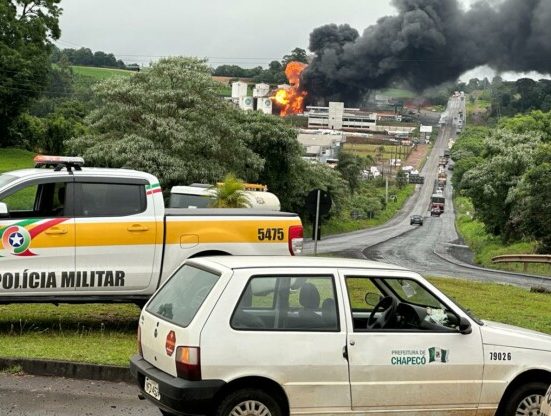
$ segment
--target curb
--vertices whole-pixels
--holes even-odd
[[[134,383],[134,379],[132,377],[128,367],[100,365],[51,360],[38,360],[18,358],[0,358],[0,370],[18,366],[22,369],[23,373],[32,375],[45,376],[61,377],[77,379],[98,380],[106,381]]]

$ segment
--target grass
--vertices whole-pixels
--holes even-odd
[[[466,308],[470,310],[480,318],[504,323],[551,334],[551,295],[543,293],[532,293],[525,289],[513,286],[491,283],[483,283],[474,281],[443,278],[430,278],[429,280],[442,291]],[[506,307],[503,306],[506,299]]]
[[[459,233],[463,238],[467,244],[475,254],[475,262],[485,267],[502,270],[546,276],[551,276],[551,266],[546,264],[528,264],[525,272],[522,263],[502,263],[494,264],[491,259],[496,256],[507,254],[531,254],[535,253],[536,243],[531,241],[518,242],[511,244],[504,244],[500,237],[492,235],[487,232],[483,223],[473,218],[474,208],[470,200],[465,197],[455,197],[456,221],[456,226]]]
[[[0,148],[0,173],[20,169],[33,167],[33,158],[35,155],[34,153],[24,150],[13,148]]]
[[[0,306],[0,357],[56,359],[80,362],[127,366],[129,357],[136,351],[136,332],[139,310],[135,305],[62,305],[58,306],[37,304],[39,305],[14,305]]]
[[[59,306],[36,304],[38,305],[14,305],[0,306],[0,357],[52,359],[101,364],[127,366],[129,358],[136,350],[136,330],[139,313],[138,308],[132,305],[64,305]],[[449,296],[481,318],[497,321],[551,334],[551,294],[532,293],[525,289],[512,286],[455,279],[431,277],[429,280]],[[353,301],[363,306],[363,286],[361,299],[352,295]],[[503,308],[503,299],[507,299],[507,307]]]
[[[117,76],[132,76],[136,72],[121,69],[107,68],[92,67],[82,66],[72,66],[73,73],[77,75],[93,78],[98,81],[103,80]]]
[[[397,156],[404,161],[405,161],[413,149],[409,146],[382,145],[370,144],[359,144],[345,143],[343,149],[343,150],[363,157],[370,156],[375,160],[379,160],[378,156],[380,155],[382,160],[388,160],[393,159]]]

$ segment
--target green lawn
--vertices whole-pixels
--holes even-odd
[[[126,366],[130,356],[136,352],[136,331],[139,313],[139,309],[132,305],[64,305],[58,306],[37,304],[39,305],[14,305],[0,306],[0,357],[8,357],[58,359],[71,361]],[[431,282],[481,318],[498,321],[551,334],[551,294],[531,293],[524,289],[506,285],[482,283],[474,281],[443,278],[430,278]],[[507,307],[503,308],[503,299],[507,299]]]
[[[57,307],[53,305],[40,304],[38,305],[16,305],[0,306],[0,357],[12,357],[58,359],[80,362],[98,363],[124,366],[128,364],[128,359],[136,350],[136,331],[139,313],[138,307],[131,305],[61,305]]]
[[[108,68],[91,67],[83,66],[71,66],[74,74],[87,77],[93,78],[97,80],[103,80],[117,76],[133,76],[136,72],[127,70]]]
[[[34,167],[33,160],[35,154],[31,152],[24,150],[13,148],[0,148],[0,173],[8,171],[20,169]]]

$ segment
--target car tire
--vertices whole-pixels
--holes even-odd
[[[159,409],[161,414],[164,416],[177,416],[176,414],[165,411],[161,409]]]
[[[267,416],[283,416],[280,404],[269,394],[261,390],[250,388],[235,391],[227,395],[220,403],[216,412],[216,416],[233,416],[243,414],[254,416],[266,415]]]
[[[539,407],[546,392],[548,387],[547,383],[541,382],[531,382],[520,386],[512,393],[505,403],[503,409],[502,416],[508,416],[537,414],[536,411],[539,411]]]

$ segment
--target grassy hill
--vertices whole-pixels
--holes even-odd
[[[12,148],[0,148],[0,173],[8,171],[20,169],[33,167],[34,165],[33,161],[34,153],[24,150]]]
[[[74,74],[95,79],[98,81],[103,80],[117,76],[132,76],[136,72],[125,70],[120,69],[104,68],[95,67],[79,66],[71,66]]]

